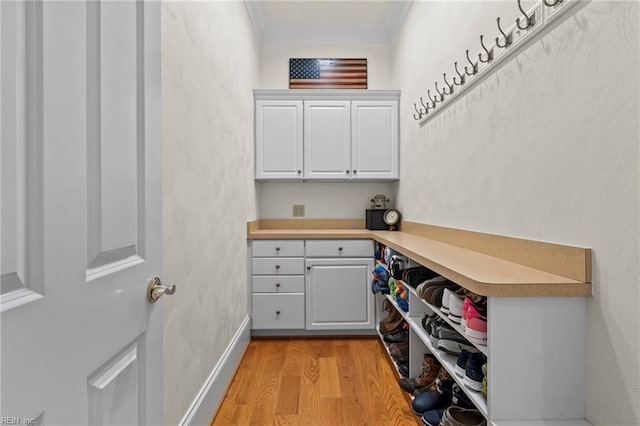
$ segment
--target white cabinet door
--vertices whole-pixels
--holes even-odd
[[[304,179],[350,179],[351,173],[350,158],[351,120],[350,101],[304,101]]]
[[[303,153],[303,101],[256,101],[256,159],[255,179],[286,179],[291,180],[302,179]]]
[[[351,151],[352,178],[360,180],[372,179],[397,179],[399,174],[398,169],[398,101],[353,101],[351,106],[352,126]]]
[[[41,425],[162,425],[162,299],[154,304],[147,300],[147,282],[162,271],[161,170],[162,158],[160,72],[160,3],[156,2],[68,1],[1,1],[0,6],[1,134],[2,196],[2,282],[0,299],[1,347],[1,423]]]
[[[374,329],[374,298],[370,288],[370,280],[373,267],[373,259],[306,259],[306,266],[307,270],[305,294],[306,302],[306,330],[337,330]]]

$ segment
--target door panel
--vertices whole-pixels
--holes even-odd
[[[2,95],[2,164],[18,158],[15,168],[2,169],[2,185],[14,190],[2,193],[2,272],[17,275],[24,286],[1,297],[1,416],[28,418],[44,424],[162,424],[162,300],[152,305],[146,298],[147,281],[161,272],[161,248],[160,7],[157,2],[16,2],[0,2]],[[24,105],[24,118],[21,122],[6,105]],[[14,301],[19,291],[35,295],[28,303]],[[5,22],[16,20],[16,13],[24,13],[15,24],[23,29],[5,27]],[[23,85],[14,69],[26,69]],[[5,131],[6,122],[14,123]]]

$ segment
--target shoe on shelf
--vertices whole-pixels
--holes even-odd
[[[417,389],[429,387],[431,385],[435,382],[441,369],[441,365],[432,354],[424,354],[424,358],[422,366],[423,370],[421,374],[415,378],[399,379],[399,386],[406,392],[413,394]]]
[[[444,412],[446,410],[446,406],[442,408],[440,408],[433,410],[431,410],[424,412],[421,418],[422,421],[425,426],[439,426]]]
[[[457,383],[454,383],[452,387],[452,403],[457,406],[464,408],[476,408],[474,404],[466,393],[462,389]]]
[[[462,378],[465,376],[465,372],[468,360],[470,355],[478,351],[474,349],[470,350],[463,349],[458,356],[456,363],[455,370],[454,370],[456,375]]]
[[[408,358],[409,354],[409,341],[400,341],[402,342],[394,343],[390,344],[388,348],[390,356],[395,359]]]
[[[482,345],[487,345],[487,322],[486,299],[485,304],[475,305],[472,300],[468,305],[466,313],[466,326],[464,331],[467,337],[473,342]]]
[[[414,398],[412,402],[412,411],[418,415],[424,415],[425,412],[445,408],[451,403],[453,395],[452,393],[452,389],[455,382],[444,367],[441,368],[435,381],[432,385],[424,389],[420,389],[414,392]]]
[[[433,347],[437,347],[439,342],[439,331],[441,327],[447,325],[443,319],[438,316],[438,317],[428,323],[430,329],[426,330],[429,336],[429,339]]]
[[[475,351],[474,346],[466,339],[450,326],[446,323],[443,323],[438,329],[438,338],[436,346],[438,349],[449,354],[455,355],[459,355],[463,349],[469,351]]]
[[[452,291],[449,295],[448,301],[449,309],[448,314],[448,318],[453,322],[459,325],[462,319],[463,311],[464,297]]]
[[[483,364],[487,363],[486,357],[481,353],[475,353],[468,356],[463,382],[466,386],[475,391],[481,391],[482,387],[482,382],[484,378],[484,374],[482,368]]]
[[[482,367],[482,371],[484,375],[482,382],[481,394],[485,399],[486,401],[487,397],[488,384],[487,381],[487,365],[485,362]]]
[[[455,406],[451,406],[444,411],[440,425],[443,426],[486,426],[486,420],[482,414],[476,409],[467,409]]]
[[[383,335],[383,341],[387,343],[399,343],[404,341],[408,341],[409,337],[408,324],[405,323],[395,331],[388,333]]]
[[[442,276],[436,275],[421,282],[416,288],[416,294],[421,298],[428,301],[428,300],[425,296],[425,292],[430,288],[440,286],[448,283],[453,284],[449,280]]]
[[[409,376],[409,368],[408,364],[400,363],[396,362],[396,366],[398,370],[398,371],[404,378],[408,378]]]

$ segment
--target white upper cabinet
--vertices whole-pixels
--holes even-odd
[[[256,140],[255,179],[286,179],[291,180],[302,179],[303,159],[303,102],[299,100],[265,100],[256,102],[256,131],[255,136]]]
[[[398,157],[398,101],[351,101],[351,156],[352,178],[357,180],[388,179],[395,179],[399,178]]]
[[[351,153],[350,143],[351,136],[350,132],[351,126],[350,118],[351,114],[350,101],[304,101],[304,179],[349,179],[351,171],[350,157]]]
[[[400,95],[399,91],[353,90],[253,90],[256,103],[256,180],[283,180],[382,181],[399,179],[399,169],[398,104]]]

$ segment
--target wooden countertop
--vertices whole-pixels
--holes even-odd
[[[350,220],[285,220],[257,221],[248,223],[248,239],[373,239],[387,246],[447,278],[480,295],[503,297],[583,297],[592,295],[591,274],[591,249],[572,247],[459,230],[451,230],[451,236],[455,231],[456,245],[446,242],[448,228],[440,228],[429,225],[415,224],[408,226],[413,232],[370,231],[356,226],[358,219]],[[496,240],[503,245],[514,244],[522,253],[511,258],[526,259],[519,263],[492,255],[493,247],[472,250],[461,246],[460,237],[461,233],[476,243],[484,238],[496,246]],[[427,234],[432,233],[434,238],[417,233]],[[536,266],[524,265],[526,261]]]

